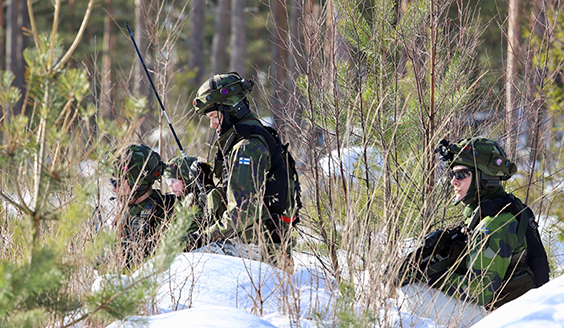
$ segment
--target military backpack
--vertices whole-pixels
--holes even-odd
[[[242,122],[234,126],[235,136],[223,149],[224,154],[229,152],[235,143],[244,138],[255,136],[264,141],[269,151],[271,158],[271,165],[270,169],[266,174],[266,178],[264,200],[266,206],[273,218],[290,225],[295,225],[299,223],[299,210],[302,208],[300,183],[295,161],[292,155],[288,150],[289,144],[282,143],[276,130],[270,127],[261,125],[247,124]],[[226,174],[228,171],[223,163],[224,181],[224,187],[228,178]],[[216,164],[224,161],[220,152],[217,153]]]

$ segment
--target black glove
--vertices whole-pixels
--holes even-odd
[[[195,249],[201,248],[203,246],[202,239],[199,233],[197,232],[191,232],[193,233],[189,233],[181,238],[182,243],[185,245],[184,248],[183,252],[189,252]]]
[[[190,180],[196,182],[199,186],[206,187],[211,185],[212,187],[215,185],[213,179],[213,171],[211,165],[208,163],[197,160],[192,163],[190,167],[190,173],[189,171]]]

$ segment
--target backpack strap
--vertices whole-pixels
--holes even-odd
[[[254,135],[260,136],[265,141],[271,155],[271,163],[277,163],[280,159],[281,152],[276,150],[277,146],[279,146],[279,142],[277,142],[271,133],[268,131],[261,125],[238,124],[234,126],[236,134],[240,136],[247,137]]]

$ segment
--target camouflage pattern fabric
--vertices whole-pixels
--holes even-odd
[[[223,218],[223,214],[227,209],[226,205],[227,203],[225,193],[222,187],[219,187],[211,189],[207,196],[207,211],[206,215],[210,218],[215,222],[219,221]]]
[[[187,226],[187,233],[191,233],[204,230],[205,228],[209,226],[208,219],[203,208],[196,199],[195,193],[190,193],[183,197],[179,197],[178,201],[175,207],[175,213],[185,212],[188,216],[186,220]]]
[[[454,274],[448,276],[441,289],[450,295],[460,299],[482,305],[486,305],[491,302],[496,291],[502,286],[502,282],[508,270],[513,254],[519,253],[527,247],[525,238],[520,244],[517,237],[518,219],[508,212],[503,212],[495,216],[485,216],[478,224],[474,230],[470,232],[469,251],[465,258],[465,262],[468,269],[466,275]],[[477,203],[465,207],[464,213],[469,222]],[[489,200],[507,195],[501,186],[497,191],[488,196]]]
[[[285,240],[281,243],[274,243],[272,233],[276,233],[268,226],[273,223],[269,212],[264,202],[265,180],[266,174],[270,167],[270,153],[265,141],[262,136],[250,136],[236,141],[232,147],[226,144],[230,138],[233,138],[234,128],[220,137],[218,141],[220,149],[228,148],[225,155],[224,170],[223,185],[213,189],[208,193],[207,202],[209,216],[218,220],[202,233],[205,240],[212,241],[235,239],[244,244],[264,245],[264,250],[261,254],[262,260],[276,265],[278,263],[288,266],[292,245],[290,240]],[[243,124],[261,124],[254,115],[250,113],[250,119],[246,120]]]
[[[231,106],[235,105],[248,96],[251,92],[255,84],[250,80],[241,78],[238,73],[234,72],[223,74],[216,74],[203,83],[198,90],[195,98],[193,104],[195,112],[199,114],[204,114],[209,112],[215,110],[218,105],[224,105]]]
[[[149,197],[137,204],[129,205],[122,217],[122,225],[120,231],[121,243],[127,267],[129,267],[134,263],[139,263],[146,257],[152,255],[160,237],[164,230],[172,212],[176,197],[170,194],[164,195],[158,190],[153,190]]]
[[[178,179],[183,179],[184,182],[187,183],[190,181],[190,165],[197,160],[197,157],[187,156],[185,160],[183,156],[176,156],[168,161],[165,166],[164,173],[164,177],[167,179],[173,178]]]
[[[149,147],[143,144],[132,144],[125,149],[123,153],[118,155],[110,173],[116,178],[125,177],[132,189],[148,189],[156,180],[160,179],[164,170],[160,155]]]
[[[484,138],[467,138],[449,146],[449,151],[453,157],[449,162],[451,168],[457,165],[463,165],[472,168],[476,168],[488,175],[501,178],[503,180],[507,180],[517,172],[517,166],[508,159],[504,151],[495,141]]]
[[[223,239],[245,235],[244,239],[257,240],[252,230],[254,224],[269,218],[269,214],[263,200],[265,176],[270,167],[270,155],[267,147],[263,141],[258,138],[252,137],[241,139],[232,146],[224,156],[224,162],[227,178],[222,187],[223,192],[217,191],[209,194],[207,201],[211,201],[209,212],[219,214],[221,205],[221,198],[226,199],[225,210],[221,215],[218,222],[205,231],[211,240]],[[218,139],[219,149],[224,148],[227,141],[235,131],[233,129]]]

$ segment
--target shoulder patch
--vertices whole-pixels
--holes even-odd
[[[250,158],[242,157],[240,157],[239,160],[239,164],[242,165],[250,165],[251,163],[251,162]]]

